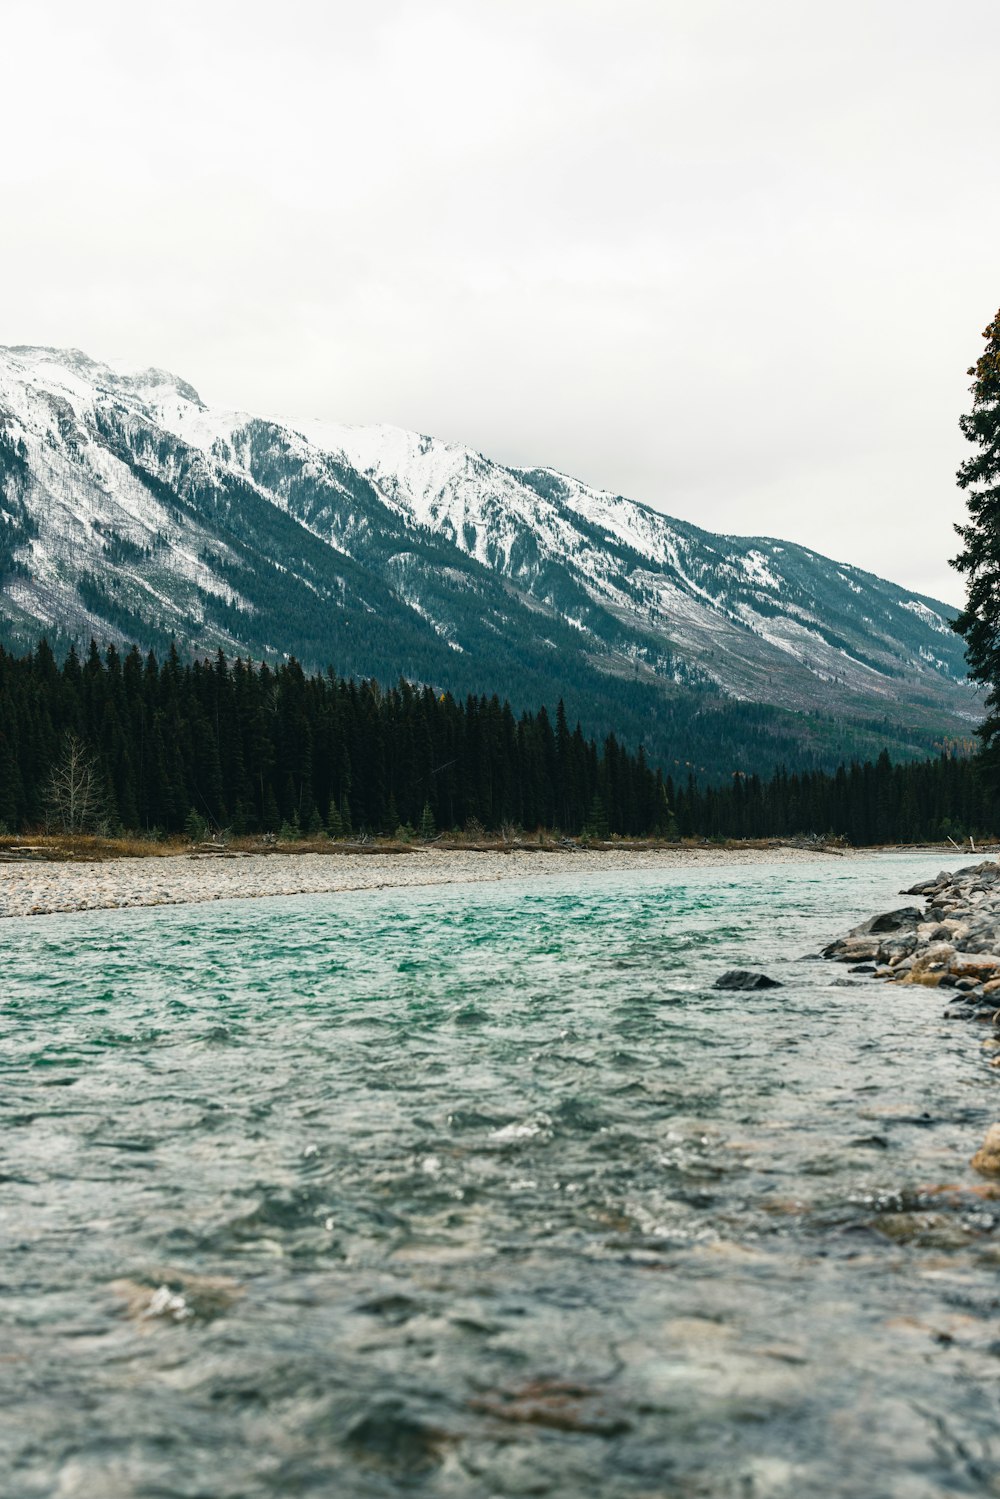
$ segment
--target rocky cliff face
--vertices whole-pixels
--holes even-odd
[[[276,422],[206,407],[192,387],[164,371],[127,372],[99,364],[77,351],[17,348],[0,351],[0,610],[5,637],[107,638],[300,656],[309,664],[391,679],[402,674],[458,692],[495,690],[521,704],[566,700],[599,733],[613,727],[650,745],[664,760],[715,770],[822,761],[888,744],[898,753],[922,752],[942,739],[968,735],[979,712],[945,605],[780,540],[717,536],[545,468],[515,471],[459,446],[391,428]]]

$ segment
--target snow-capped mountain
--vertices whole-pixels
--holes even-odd
[[[921,751],[943,738],[967,735],[979,713],[947,607],[790,543],[715,535],[546,468],[514,471],[463,447],[393,428],[277,421],[206,407],[192,386],[161,370],[129,371],[97,363],[80,352],[20,347],[0,350],[0,609],[5,637],[112,638],[162,646],[171,636],[190,647],[288,654],[350,674],[409,677],[459,692],[498,692],[525,706],[560,697],[598,733],[613,727],[666,757],[722,768],[834,757],[887,742],[898,751]]]

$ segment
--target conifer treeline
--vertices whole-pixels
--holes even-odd
[[[92,755],[100,788],[100,820],[112,829],[181,831],[197,822],[242,833],[285,830],[393,833],[402,825],[424,832],[469,827],[557,828],[567,833],[751,837],[833,833],[859,845],[1000,833],[1000,803],[974,761],[950,756],[893,767],[888,757],[828,773],[777,774],[767,781],[738,774],[722,786],[675,785],[609,736],[600,747],[569,726],[560,703],[553,723],[545,709],[518,717],[495,697],[468,697],[465,702],[402,682],[394,690],[326,675],[307,676],[295,661],[275,668],[224,658],[184,664],[173,649],[164,658],[92,648],[82,661],[72,649],[60,667],[45,642],[23,657],[0,650],[0,825],[17,832],[46,821],[48,786],[71,735]]]
[[[736,775],[722,787],[701,787],[692,782],[676,794],[669,781],[666,787],[681,835],[737,838],[834,834],[856,845],[923,842],[1000,835],[1000,802],[989,779],[981,775],[979,760],[945,753],[934,759],[895,765],[884,751],[875,762],[840,767],[834,775],[818,772],[791,775],[780,770],[766,783],[755,776]]]
[[[72,649],[60,669],[45,642],[22,658],[0,651],[0,821],[13,831],[42,824],[46,816],[46,789],[69,736],[77,736],[96,758],[102,787],[103,821],[113,827],[179,832],[196,819],[237,833],[281,830],[393,833],[400,827],[453,829],[476,822],[493,831],[505,824],[635,834],[667,829],[669,818],[663,778],[648,767],[642,750],[630,755],[611,734],[600,749],[577,728],[571,731],[560,703],[553,723],[544,709],[518,717],[495,697],[467,698],[465,702],[402,682],[393,690],[327,675],[306,676],[296,661],[275,668],[223,657],[183,665],[173,648],[161,662],[134,649],[122,658],[112,646],[103,657],[94,644],[82,662]]]

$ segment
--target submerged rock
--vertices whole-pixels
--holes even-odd
[[[610,1437],[618,1436],[630,1430],[631,1424],[620,1411],[608,1408],[602,1390],[570,1380],[539,1378],[514,1388],[481,1395],[468,1401],[470,1408],[503,1422],[544,1427],[555,1431]]]
[[[444,1433],[428,1426],[407,1412],[401,1400],[390,1398],[381,1401],[357,1421],[346,1434],[345,1445],[355,1458],[393,1474],[417,1478],[425,1476],[442,1462],[442,1446],[446,1439]]]
[[[975,1170],[985,1175],[1000,1175],[1000,1124],[995,1124],[989,1127],[983,1143],[979,1150],[972,1156],[970,1163]]]
[[[180,1323],[195,1319],[209,1321],[221,1315],[245,1294],[244,1288],[236,1281],[224,1276],[214,1277],[167,1269],[153,1273],[145,1282],[128,1278],[113,1281],[110,1288],[126,1301],[126,1315],[139,1322],[162,1321]]]
[[[734,969],[726,972],[717,979],[714,985],[715,989],[736,990],[759,990],[782,987],[781,982],[773,979],[761,972],[752,970]]]

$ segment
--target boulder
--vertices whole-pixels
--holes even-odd
[[[716,980],[714,985],[715,989],[736,990],[759,990],[782,987],[781,983],[758,971],[736,969],[727,971]]]
[[[905,972],[900,977],[895,977],[890,981],[899,985],[918,985],[933,988],[940,986],[942,979],[942,971],[933,972],[919,970],[915,967]]]
[[[946,942],[934,942],[927,946],[924,951],[914,958],[914,968],[920,970],[934,970],[944,972],[949,966],[950,962],[956,951],[953,944]]]
[[[848,936],[829,945],[823,949],[823,956],[846,962],[858,963],[879,959],[881,951],[881,942],[877,937],[865,936]]]
[[[898,963],[915,952],[918,942],[916,933],[908,932],[901,935],[887,938],[881,945],[881,955],[883,960],[892,963]]]
[[[914,895],[927,895],[935,892],[949,883],[953,876],[947,871],[941,871],[935,878],[917,884],[900,893]]]
[[[974,1169],[982,1174],[991,1176],[1000,1175],[1000,1124],[994,1124],[989,1127],[982,1146],[973,1156],[970,1163]]]
[[[994,954],[976,954],[958,950],[951,957],[948,963],[948,970],[956,978],[973,978],[978,981],[994,977],[1000,969],[1000,957]]]
[[[923,920],[923,913],[917,907],[905,907],[876,915],[853,929],[850,935],[855,936],[895,933],[914,930]]]

